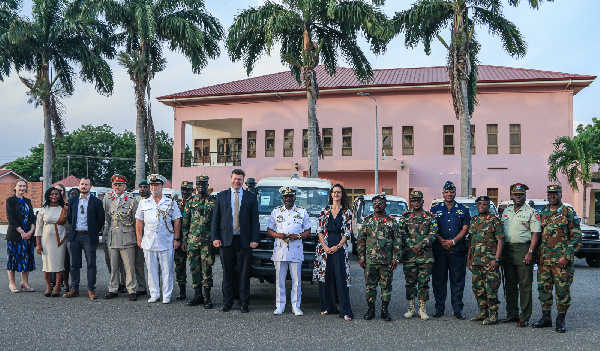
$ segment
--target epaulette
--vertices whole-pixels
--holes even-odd
[[[297,208],[302,209],[306,209],[304,207],[296,205]]]
[[[275,207],[275,209],[280,209],[286,207],[284,205],[280,205],[280,206]]]

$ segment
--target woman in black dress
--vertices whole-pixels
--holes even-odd
[[[9,287],[11,291],[15,293],[19,292],[15,279],[15,272],[21,272],[22,281],[20,285],[21,290],[32,292],[35,290],[29,285],[28,278],[29,272],[35,270],[35,261],[34,257],[35,239],[33,236],[35,229],[35,220],[31,201],[23,196],[28,188],[26,180],[19,180],[14,183],[14,189],[15,195],[6,200],[6,211],[9,224],[6,237],[7,243],[7,270],[9,278]]]
[[[315,263],[313,274],[313,279],[319,282],[319,293],[321,304],[321,315],[339,313],[339,317],[349,321],[354,318],[351,307],[349,295],[350,277],[350,269],[348,257],[347,243],[350,239],[352,228],[352,215],[346,191],[342,185],[336,183],[330,191],[329,200],[329,205],[322,210],[318,221],[318,232],[319,242],[317,243]],[[339,311],[336,310],[337,300],[339,300]]]

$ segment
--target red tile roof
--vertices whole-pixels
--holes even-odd
[[[21,179],[25,179],[25,178],[18,174],[14,171],[10,169],[1,169],[0,172],[0,178],[1,178],[10,174],[12,174],[18,178]]]
[[[69,176],[65,178],[54,183],[53,185],[56,185],[57,183],[61,183],[66,187],[77,187],[79,184],[80,179],[72,175],[69,175]]]
[[[368,84],[361,83],[355,76],[353,70],[349,68],[339,67],[335,76],[329,76],[323,66],[317,66],[316,71],[320,90],[366,87],[405,86],[439,85],[448,84],[449,80],[446,66],[436,67],[381,69],[373,70],[373,80]],[[289,71],[240,80],[182,92],[159,97],[157,99],[166,99],[234,95],[241,95],[259,93],[295,91],[304,91],[304,85],[299,86]],[[569,80],[594,80],[595,76],[582,75],[538,70],[485,65],[480,65],[479,70],[479,83],[486,83]]]

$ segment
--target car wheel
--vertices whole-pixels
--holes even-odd
[[[351,240],[352,247],[351,251],[352,255],[358,255],[357,247],[355,238],[353,236]]]
[[[586,262],[590,267],[599,268],[600,268],[600,254],[596,254],[594,255],[590,255],[586,256]]]

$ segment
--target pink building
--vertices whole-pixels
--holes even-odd
[[[441,196],[443,184],[449,179],[460,187],[459,121],[454,117],[446,67],[375,70],[373,82],[361,85],[349,68],[339,68],[336,77],[329,77],[322,67],[317,67],[317,74],[320,90],[317,112],[326,157],[319,161],[319,177],[342,183],[354,195],[380,191],[406,197],[412,189],[424,191],[426,204]],[[159,97],[158,101],[175,108],[173,183],[178,185],[183,180],[192,180],[199,174],[209,175],[211,187],[218,191],[229,186],[229,176],[233,168],[244,168],[248,177],[288,176],[294,171],[306,176],[308,165],[304,143],[307,124],[307,104],[305,91],[287,71]],[[488,195],[497,201],[509,200],[509,185],[521,181],[530,187],[528,198],[544,198],[548,173],[547,158],[553,150],[553,142],[558,136],[573,135],[573,96],[590,84],[596,77],[590,76],[494,66],[479,66],[478,104],[472,119],[473,142],[473,194]],[[379,173],[379,189],[374,189],[375,149],[375,104],[377,104],[380,148]],[[565,183],[563,198],[581,211],[581,203]],[[192,156],[185,157],[186,131],[191,132]],[[359,91],[369,93],[376,101],[364,96],[358,96]]]

